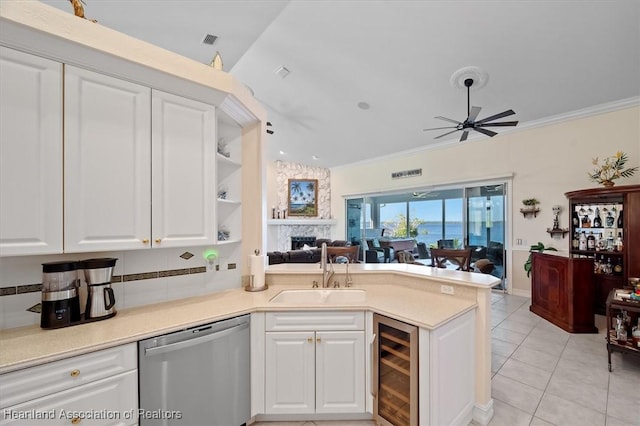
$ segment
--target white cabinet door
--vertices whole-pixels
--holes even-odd
[[[315,412],[315,359],[314,332],[272,332],[266,334],[266,347],[265,356],[266,370],[265,383],[266,405],[265,410],[267,414],[298,414]]]
[[[3,409],[0,415],[0,425],[25,426],[45,425],[49,426],[77,424],[86,425],[116,425],[120,426],[136,424],[138,418],[137,401],[137,369],[124,373],[74,388]],[[34,416],[38,416],[34,421]]]
[[[365,374],[364,331],[338,331],[334,332],[316,332],[316,413],[361,413],[365,411]]]
[[[0,46],[0,204],[2,211],[0,218],[0,255],[46,254],[62,252],[62,189],[63,185],[62,162],[62,64]]]
[[[215,175],[216,125],[215,110],[213,106],[170,94],[154,90],[152,97],[152,169],[153,177],[152,184],[153,196],[152,223],[153,245],[163,247],[212,244],[216,241],[214,216],[216,198]]]
[[[136,84],[70,66],[65,66],[65,138],[64,235],[66,252],[80,252],[115,249],[137,249],[149,247],[151,235],[151,99],[150,89]]]

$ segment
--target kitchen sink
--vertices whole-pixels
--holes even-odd
[[[366,298],[366,294],[365,290],[359,289],[301,289],[297,290],[283,290],[271,299],[270,302],[275,303],[289,303],[312,304],[329,304],[352,303],[364,302]]]

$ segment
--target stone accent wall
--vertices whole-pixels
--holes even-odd
[[[299,179],[318,179],[318,214],[317,219],[331,219],[331,199],[330,176],[330,170],[326,168],[313,167],[297,163],[292,163],[276,161],[276,177],[278,192],[278,206],[282,209],[286,209],[288,205],[288,190],[287,192],[288,179],[292,178]],[[298,234],[302,236],[308,234]]]

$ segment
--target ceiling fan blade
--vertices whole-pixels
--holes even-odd
[[[461,136],[460,141],[461,142],[465,141],[467,139],[469,132],[468,130],[464,130]]]
[[[516,126],[518,123],[518,121],[509,121],[505,122],[485,123],[481,124],[475,123],[476,126],[488,127],[495,126]]]
[[[477,117],[479,114],[482,108],[481,107],[473,106],[472,106],[468,117],[467,120],[469,122],[474,122]]]
[[[443,127],[431,128],[423,129],[423,131],[437,130],[444,129],[453,129],[453,128],[457,129],[457,126],[449,126],[447,127]]]
[[[444,117],[440,116],[437,116],[434,118],[438,119],[448,121],[455,124],[462,124],[461,122]]]
[[[497,133],[490,130],[484,129],[481,127],[474,127],[474,131],[475,130],[488,136],[492,137],[496,135],[497,135]]]
[[[459,130],[457,129],[452,131],[451,131],[444,134],[438,136],[433,139],[437,139],[448,135],[457,131]]]
[[[512,110],[508,110],[483,119],[476,122],[476,124],[480,124],[497,119],[509,116],[514,114],[516,113]]]

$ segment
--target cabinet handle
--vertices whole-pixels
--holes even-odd
[[[318,337],[316,340],[317,343],[321,343],[321,338]]]
[[[155,239],[155,243],[159,244],[160,242],[161,244],[161,240],[162,239],[159,238]]]
[[[313,338],[309,337],[307,339],[308,344],[309,343],[313,343]]]
[[[71,377],[78,377],[80,374],[80,370],[76,369],[75,369],[71,371],[70,374]]]
[[[149,239],[146,239],[146,238],[142,240],[143,245],[144,244],[148,244],[149,243]]]
[[[79,424],[82,420],[82,418],[78,417],[76,417],[71,420],[71,424],[75,425]]]

